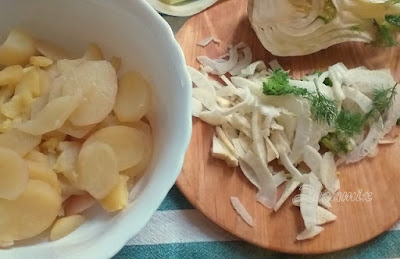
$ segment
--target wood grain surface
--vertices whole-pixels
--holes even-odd
[[[193,123],[193,134],[182,171],[177,181],[178,187],[192,204],[218,225],[237,236],[249,242],[262,247],[283,252],[309,254],[332,252],[362,243],[375,237],[391,227],[400,219],[400,140],[394,144],[380,147],[378,156],[372,159],[368,158],[358,164],[339,166],[341,186],[340,192],[355,193],[372,193],[372,200],[368,202],[345,201],[341,202],[334,202],[332,210],[338,217],[337,221],[324,226],[325,230],[313,240],[303,241],[295,241],[296,236],[304,227],[299,210],[288,200],[276,214],[255,201],[256,188],[252,186],[242,174],[239,168],[230,168],[221,161],[213,158],[210,151],[214,128],[194,118]],[[219,2],[211,8],[189,19],[177,34],[177,38],[184,52],[187,64],[197,68],[196,55],[206,55],[215,58],[227,52],[228,45],[244,42],[251,46],[254,61],[261,59],[268,62],[275,58],[263,48],[252,29],[247,17],[247,0],[229,0]],[[390,68],[396,79],[400,80],[400,48],[375,48],[365,44],[345,43],[308,56],[276,58],[285,69],[289,69],[295,77],[316,70],[322,70],[338,62],[343,62],[347,67],[365,66],[371,69]],[[256,226],[251,228],[236,214],[230,203],[230,196],[237,196],[254,218]],[[213,43],[202,49],[195,43],[211,35],[223,40],[220,45]]]

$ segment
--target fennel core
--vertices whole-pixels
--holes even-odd
[[[263,84],[263,93],[267,95],[293,95],[307,99],[311,105],[310,110],[314,121],[321,123],[325,123],[330,126],[333,126],[334,131],[325,136],[321,139],[320,143],[331,151],[336,154],[344,154],[353,150],[356,145],[353,137],[362,133],[365,128],[375,121],[387,111],[392,104],[395,97],[397,84],[389,88],[380,88],[373,91],[371,110],[365,114],[344,109],[334,101],[321,94],[315,78],[314,81],[316,88],[316,92],[311,93],[305,89],[294,87],[289,84],[289,77],[288,73],[280,69],[274,71],[272,75]]]

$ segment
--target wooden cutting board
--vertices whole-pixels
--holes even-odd
[[[193,133],[182,171],[177,181],[178,187],[191,203],[210,219],[223,228],[246,241],[265,248],[290,253],[310,254],[331,252],[357,245],[373,238],[392,227],[400,218],[400,139],[394,144],[380,147],[378,157],[366,159],[359,163],[339,167],[341,186],[340,193],[371,193],[372,200],[368,202],[345,201],[333,203],[332,211],[338,216],[337,220],[324,226],[325,230],[313,240],[303,241],[295,241],[296,236],[304,227],[299,210],[291,204],[290,198],[276,214],[255,201],[256,188],[252,186],[242,174],[239,168],[230,168],[222,162],[212,157],[210,151],[214,128],[194,118],[193,123]],[[189,19],[177,34],[177,39],[182,47],[188,65],[198,68],[196,56],[205,55],[215,58],[227,52],[228,45],[243,41],[251,47],[254,60],[263,60],[268,62],[275,58],[263,48],[252,29],[247,17],[247,0],[229,0],[219,2],[211,8]],[[364,66],[371,69],[390,68],[398,81],[400,77],[400,48],[376,48],[364,44],[346,43],[306,56],[277,58],[279,62],[285,69],[289,69],[295,77],[316,70],[323,70],[339,61],[349,67]],[[230,203],[230,196],[237,196],[254,218],[256,226],[250,227],[236,214]],[[212,43],[204,48],[195,45],[210,34],[222,40],[221,44]]]

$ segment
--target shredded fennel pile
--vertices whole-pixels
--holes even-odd
[[[196,59],[201,63],[200,71],[188,66],[188,70],[194,84],[192,99],[193,115],[216,127],[211,150],[213,156],[226,162],[228,166],[234,167],[239,166],[246,177],[258,190],[256,200],[268,208],[273,208],[276,212],[293,192],[299,187],[301,192],[299,199],[292,201],[299,207],[306,229],[297,235],[298,240],[313,238],[323,230],[322,224],[336,220],[336,216],[328,210],[331,206],[329,199],[340,189],[337,167],[340,163],[351,163],[359,161],[367,156],[377,155],[378,144],[388,144],[393,142],[383,138],[392,129],[400,115],[400,98],[396,98],[397,85],[388,70],[369,70],[363,67],[349,69],[342,63],[335,64],[323,72],[316,72],[301,79],[294,79],[274,60],[267,65],[262,61],[252,62],[252,53],[245,43],[229,47],[229,53],[217,59],[201,56]],[[276,169],[272,164],[277,159],[284,169]],[[241,208],[241,215],[245,215],[246,222],[250,221],[250,216]],[[277,189],[280,185],[284,185],[284,192],[278,196]],[[211,74],[220,76],[220,80],[213,80]],[[299,169],[300,163],[304,163],[308,169]],[[321,145],[327,150],[323,154]]]
[[[276,56],[296,56],[309,54],[339,43],[350,41],[355,41],[371,43],[378,46],[389,47],[397,45],[396,35],[400,30],[400,3],[396,0],[279,0],[251,0],[253,6],[249,11],[249,19],[258,37],[266,49]]]

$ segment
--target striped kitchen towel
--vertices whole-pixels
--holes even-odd
[[[130,240],[124,248],[114,257],[116,259],[141,258],[188,258],[192,259],[201,258],[225,258],[229,259],[244,258],[249,258],[253,259],[262,258],[354,258],[369,258],[373,259],[382,258],[393,258],[400,257],[400,223],[391,230],[381,235],[375,239],[359,246],[338,252],[320,256],[288,255],[256,247],[239,240],[238,238],[226,232],[209,220],[188,202],[175,186],[170,191],[158,210],[147,225],[137,236]]]

